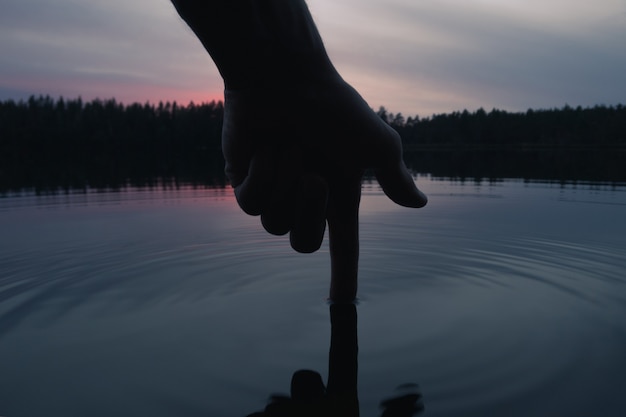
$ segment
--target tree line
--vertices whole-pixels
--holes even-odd
[[[626,146],[626,108],[622,104],[615,106],[596,106],[591,108],[571,107],[567,105],[560,109],[534,110],[530,109],[525,112],[508,112],[496,109],[487,112],[482,108],[472,112],[466,111],[435,115],[422,119],[417,116],[405,119],[401,113],[396,114],[390,113],[382,106],[377,113],[399,132],[407,149],[479,148],[484,150],[496,148],[502,149],[581,148],[610,148]]]
[[[224,107],[221,101],[182,105],[172,102],[123,105],[115,100],[54,99],[48,96],[31,96],[28,100],[0,102],[0,192],[30,188],[43,191],[61,188],[115,188],[127,185],[148,185],[165,178],[181,182],[217,186],[225,185],[221,147],[221,132]],[[418,172],[451,177],[538,176],[572,179],[583,171],[594,180],[626,181],[623,159],[626,154],[626,107],[620,105],[536,110],[516,114],[496,109],[487,112],[482,109],[423,117],[415,116],[406,118],[400,113],[394,114],[381,107],[376,113],[400,133],[408,165]]]
[[[193,103],[183,106],[173,103],[123,105],[114,99],[85,102],[81,99],[67,100],[61,98],[57,100],[47,97],[31,97],[26,101],[15,102],[10,100],[0,103],[0,190],[17,190],[25,188],[43,190],[61,188],[115,188],[127,185],[148,186],[158,178],[174,178],[178,180],[217,185],[225,185],[220,143],[224,104],[215,101],[198,105]]]

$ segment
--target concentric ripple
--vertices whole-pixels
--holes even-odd
[[[262,230],[258,219],[240,213],[229,190],[140,190],[60,196],[15,196],[0,201],[0,415],[77,415],[197,415],[242,416],[261,409],[269,394],[288,391],[291,373],[301,368],[316,369],[326,376],[329,344],[328,289],[329,262],[326,242],[318,253],[303,256],[290,250],[287,237],[270,237]],[[374,186],[367,187],[362,200],[360,281],[358,310],[359,354],[359,392],[362,417],[379,416],[378,403],[402,383],[419,383],[428,416],[526,416],[583,415],[622,416],[626,406],[622,391],[626,383],[626,224],[623,220],[625,187],[574,187],[506,181],[495,184],[467,184],[419,178],[421,188],[431,197],[428,206],[418,211],[395,206]]]

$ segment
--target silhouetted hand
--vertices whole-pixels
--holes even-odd
[[[352,300],[356,295],[358,263],[358,216],[362,175],[366,169],[372,169],[385,194],[398,204],[409,207],[423,207],[428,200],[417,188],[403,162],[400,136],[376,115],[356,91],[343,80],[331,64],[304,0],[172,0],[179,13],[199,38],[215,62],[225,82],[225,110],[222,142],[227,172],[240,206],[247,214],[260,215],[263,226],[268,232],[278,235],[289,233],[292,247],[299,252],[313,252],[320,248],[328,222],[331,259],[331,300]]]

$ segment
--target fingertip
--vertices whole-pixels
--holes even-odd
[[[269,199],[273,177],[273,162],[270,156],[260,153],[251,159],[247,174],[245,178],[240,184],[234,187],[234,194],[239,205],[244,212],[250,215],[257,216],[261,214]]]
[[[299,237],[294,237],[293,229],[290,235],[290,242],[292,249],[299,253],[304,254],[308,254],[313,253],[319,250],[322,244],[322,240],[316,241],[318,240],[313,240],[303,239]]]
[[[265,230],[271,234],[281,236],[287,234],[291,229],[293,224],[295,197],[293,187],[283,184],[276,184],[269,200],[261,215],[261,222]]]
[[[326,209],[328,198],[328,187],[325,181],[321,177],[314,175],[307,175],[301,179],[298,185],[296,196],[295,213],[293,221],[293,225],[290,234],[290,243],[293,249],[300,253],[312,253],[318,250],[321,246],[324,237],[326,226]]]
[[[252,216],[256,216],[260,215],[262,211],[264,198],[263,199],[263,194],[258,188],[247,186],[245,180],[244,183],[233,190],[238,204],[245,213]]]
[[[400,165],[390,169],[380,169],[375,171],[375,175],[385,194],[395,203],[405,207],[416,208],[424,207],[427,203],[428,199],[426,195],[418,189],[412,176],[402,162]]]
[[[421,208],[427,205],[428,201],[428,197],[421,191],[415,186],[413,193],[411,197],[407,199],[407,204],[405,204],[406,207],[417,208]]]

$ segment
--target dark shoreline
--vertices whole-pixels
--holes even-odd
[[[416,175],[426,175],[437,178],[480,183],[486,181],[496,182],[503,179],[518,179],[524,181],[570,184],[582,183],[626,185],[626,152],[623,148],[595,149],[582,148],[566,149],[561,148],[516,150],[508,148],[486,150],[478,146],[461,149],[450,148],[434,150],[430,149],[405,151],[404,157],[408,167]],[[117,190],[131,187],[144,188],[175,188],[185,186],[205,188],[223,188],[230,185],[223,171],[223,158],[220,152],[200,152],[194,164],[174,167],[163,172],[143,170],[138,165],[131,170],[85,170],[85,166],[60,165],[50,166],[45,170],[21,170],[0,182],[0,197],[19,194],[27,190],[36,194],[52,194],[93,190]],[[369,176],[364,180],[372,181],[373,177]]]
[[[122,105],[113,99],[91,101],[54,99],[42,96],[19,102],[9,101],[0,102],[0,195],[25,189],[41,192],[58,189],[102,189],[132,186],[150,186],[164,177],[175,182],[215,187],[226,186],[228,182],[223,172],[224,162],[221,152],[221,138],[223,103],[215,102],[182,106],[172,103]],[[615,107],[571,108],[510,113],[500,110],[451,113],[422,118],[389,113],[381,107],[377,114],[399,132],[403,144],[405,161],[413,172],[437,177],[473,180],[507,178],[568,182],[580,181],[610,183],[626,183],[626,107],[619,105]]]

